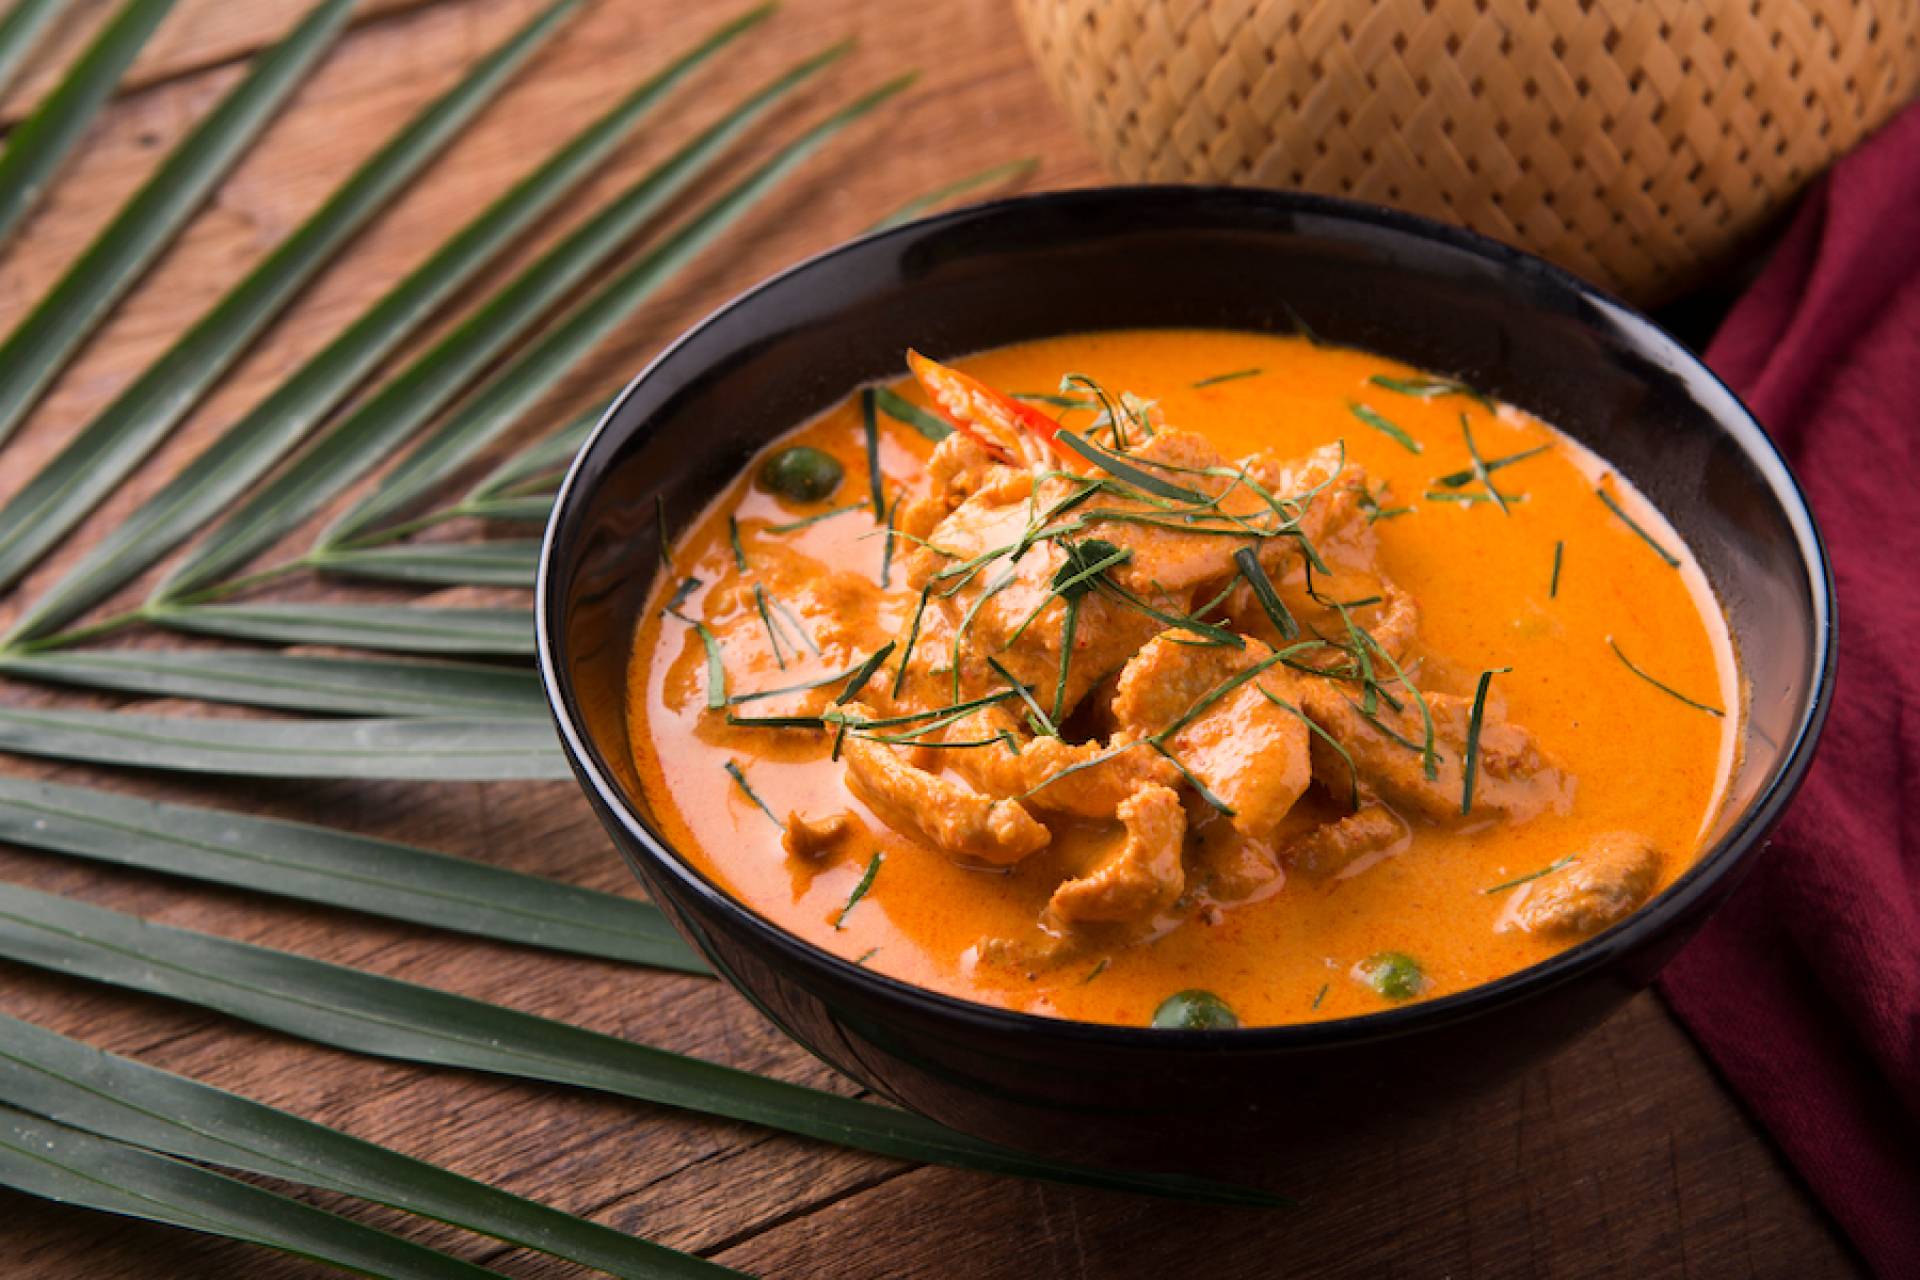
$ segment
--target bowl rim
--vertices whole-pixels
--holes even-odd
[[[1101,186],[1045,191],[981,202],[863,233],[799,260],[720,303],[661,349],[607,406],[562,479],[543,538],[535,582],[535,642],[540,680],[564,748],[584,786],[664,875],[790,961],[816,968],[878,1002],[906,1002],[926,1012],[988,1032],[1036,1035],[1119,1051],[1182,1049],[1247,1053],[1344,1047],[1413,1034],[1437,1024],[1473,1019],[1535,997],[1603,968],[1708,907],[1713,892],[1752,858],[1805,777],[1832,701],[1838,647],[1834,575],[1823,536],[1798,480],[1748,405],[1701,359],[1643,312],[1549,261],[1467,229],[1366,202],[1289,190],[1187,184]],[[604,447],[625,405],[647,381],[708,330],[786,283],[876,242],[911,238],[968,221],[1086,204],[1138,204],[1144,201],[1238,202],[1256,208],[1361,224],[1437,243],[1489,261],[1504,270],[1531,272],[1663,344],[1661,367],[1699,377],[1724,395],[1732,412],[1711,415],[1761,473],[1791,525],[1808,580],[1815,632],[1809,698],[1776,769],[1744,814],[1672,884],[1621,922],[1546,959],[1461,991],[1343,1018],[1208,1030],[1097,1023],[1009,1009],[931,990],[855,963],[793,934],[737,899],[681,855],[634,810],[599,765],[576,711],[573,682],[557,658],[562,634],[555,583],[560,543],[585,503],[585,460]],[[644,419],[620,438],[623,445],[650,427]]]

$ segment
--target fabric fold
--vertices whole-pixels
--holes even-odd
[[[1839,620],[1837,684],[1823,743],[1800,793],[1746,882],[1661,976],[1660,989],[1730,1084],[1745,1099],[1871,1266],[1887,1277],[1920,1274],[1920,510],[1920,106],[1911,107],[1817,182],[1762,275],[1728,316],[1706,360],[1751,407],[1795,468],[1834,561]]]

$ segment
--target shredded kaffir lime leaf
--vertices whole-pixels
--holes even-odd
[[[1483,895],[1493,895],[1539,879],[1558,871],[1577,861],[1577,855],[1568,854],[1547,866],[1492,886],[1481,891]]]
[[[873,387],[872,392],[876,406],[879,410],[936,443],[952,433],[953,428],[930,411],[914,404],[887,387]]]
[[[785,825],[749,783],[743,770],[736,761],[730,759],[725,762],[724,767],[738,787],[754,805],[760,809],[776,826],[784,830]]]
[[[1198,389],[1233,381],[1259,376],[1265,371],[1261,368],[1253,367],[1223,373],[1200,379],[1190,384],[1191,388]]]
[[[1066,558],[1052,578],[1051,585],[1055,593],[1070,599],[1078,599],[1094,587],[1093,579],[1105,569],[1129,559],[1131,552],[1103,539],[1091,538],[1072,542],[1062,540],[1058,543]]]
[[[1669,551],[1646,529],[1632,518],[1604,488],[1596,488],[1596,494],[1607,507],[1651,548],[1670,568],[1679,569],[1682,561]]]
[[[843,930],[846,917],[870,890],[884,861],[884,852],[876,852],[868,863],[862,876],[852,891],[848,899],[833,921],[833,929]]]
[[[1348,406],[1354,417],[1370,427],[1388,436],[1416,455],[1423,452],[1423,446],[1406,430],[1368,406],[1356,401],[1350,401]]]
[[[1608,643],[1622,663],[1633,673],[1656,688],[1685,704],[1719,718],[1724,718],[1725,713],[1722,709],[1687,696],[1652,675],[1633,662],[1621,649],[1617,642],[1609,635]]]
[[[1465,816],[1470,813],[1479,755],[1479,745],[1483,724],[1485,705],[1492,675],[1511,672],[1511,668],[1503,667],[1480,672],[1471,711],[1463,759],[1463,786],[1460,813]]]

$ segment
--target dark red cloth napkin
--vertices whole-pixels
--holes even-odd
[[[1795,468],[1826,538],[1838,584],[1839,654],[1837,693],[1815,765],[1748,881],[1669,967],[1659,983],[1672,1007],[1775,1138],[1869,1263],[1883,1276],[1920,1277],[1920,106],[1912,106],[1818,182],[1759,280],[1733,310],[1707,354],[1708,362],[1752,408]]]

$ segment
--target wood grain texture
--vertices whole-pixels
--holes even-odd
[[[1843,1275],[1856,1264],[1660,1005],[1645,997],[1562,1058],[1466,1109],[1298,1167],[1276,1151],[1273,1180],[1309,1202],[1284,1213],[1205,1211],[901,1165],[727,1124],[563,1090],[357,1059],[182,1008],[0,964],[0,1010],[285,1108],[595,1219],[768,1276],[1227,1276]],[[1042,156],[1041,184],[1083,185],[1100,175],[1029,67],[1003,0],[904,5],[888,0],[790,0],[784,13],[698,78],[542,235],[550,239],[761,80],[811,48],[854,34],[863,47],[795,108],[804,117],[908,65],[926,76],[900,107],[854,131],[579,368],[525,428],[534,433],[618,386],[674,333],[743,285],[846,236],[943,179],[1026,153]],[[342,45],[0,457],[0,498],[18,488],[41,462],[408,116],[533,10],[536,0],[370,0]],[[350,963],[808,1084],[850,1090],[719,984],[537,954],[0,848],[0,877],[183,925]],[[319,281],[72,545],[95,539],[490,197],[722,12],[666,0],[597,0],[464,138]],[[239,71],[242,58],[289,26],[302,0],[183,0],[50,198],[0,260],[0,324],[18,317]],[[351,827],[609,891],[635,890],[571,785],[306,784],[115,775],[8,760],[0,769]],[[313,1266],[183,1234],[73,1212],[0,1191],[0,1268],[8,1277],[55,1280],[333,1274]],[[578,1269],[441,1228],[406,1225],[408,1234],[524,1278],[579,1274]],[[78,0],[0,116],[14,118],[105,13],[106,0]],[[73,559],[69,549],[0,606],[0,622]],[[740,150],[735,172],[778,142],[770,128]],[[55,695],[8,684],[8,703],[51,701]],[[468,591],[441,593],[441,604],[511,598]],[[516,250],[492,281],[540,247],[539,236]],[[364,1220],[393,1226],[396,1215],[353,1208]]]

